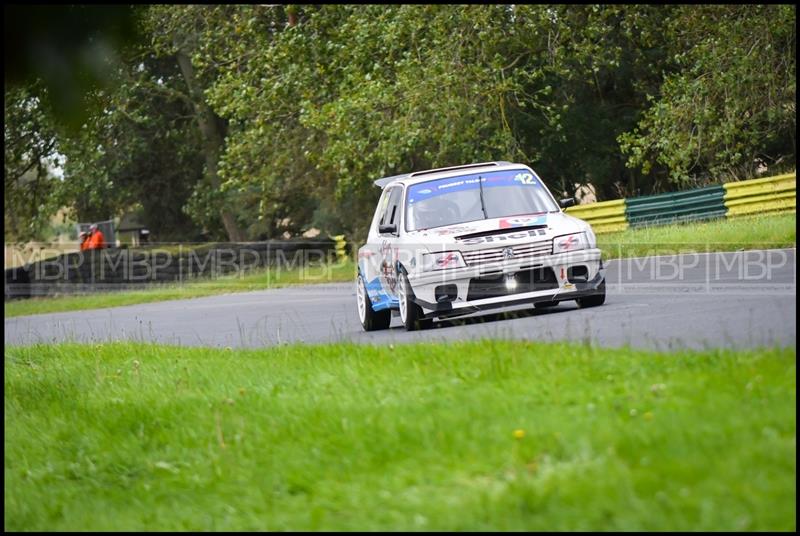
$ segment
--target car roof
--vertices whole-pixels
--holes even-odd
[[[414,172],[387,177],[376,180],[374,184],[382,189],[395,183],[408,185],[426,181],[460,175],[465,171],[498,170],[524,165],[505,161],[494,161],[442,168]]]

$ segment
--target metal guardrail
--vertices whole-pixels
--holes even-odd
[[[338,261],[344,261],[347,257],[347,245],[344,234],[339,235],[331,236],[329,237],[334,240],[335,244],[335,251]]]
[[[728,217],[737,217],[767,213],[790,212],[796,210],[796,172],[776,176],[729,183],[685,191],[579,205],[567,208],[566,213],[589,222],[596,233],[620,231],[633,227]]]
[[[573,206],[566,209],[568,214],[586,221],[591,224],[593,229],[596,233],[600,233],[622,231],[628,228],[628,224],[625,211],[625,199],[614,200]]]
[[[658,225],[677,222],[703,220],[724,217],[726,210],[724,202],[724,190],[721,184],[697,189],[679,192],[644,196],[625,200],[626,208],[626,216],[631,227],[638,227],[648,225]]]
[[[727,209],[727,217],[735,217],[767,213],[784,212],[796,210],[796,172],[773,177],[728,183],[724,185],[725,193],[724,202]]]

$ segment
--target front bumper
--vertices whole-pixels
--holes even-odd
[[[428,317],[441,317],[461,315],[492,308],[527,303],[571,300],[599,293],[598,289],[605,276],[600,249],[594,249],[544,256],[533,259],[487,264],[456,269],[410,274],[409,281],[414,294],[413,299]],[[555,275],[556,287],[528,292],[510,292],[504,295],[477,299],[469,299],[470,283],[474,278],[505,276],[513,275],[526,270],[533,270],[541,268],[551,269]],[[457,289],[457,297],[451,301],[436,301],[436,289],[443,285],[455,285]],[[568,274],[571,267],[586,267],[585,281],[569,280]]]

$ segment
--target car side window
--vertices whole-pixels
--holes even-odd
[[[379,221],[379,225],[392,224],[398,225],[399,229],[400,213],[400,205],[402,194],[402,187],[393,187],[388,194],[388,201]]]
[[[389,204],[390,197],[392,192],[389,190],[385,190],[380,198],[378,207],[376,213],[377,225],[383,224],[385,218],[386,210]]]

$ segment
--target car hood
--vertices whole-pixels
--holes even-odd
[[[529,242],[533,240],[543,240],[566,234],[589,230],[590,226],[584,221],[562,212],[554,213],[515,216],[482,220],[406,233],[406,239],[433,252],[450,250],[457,244],[459,250],[481,249],[489,246]]]

